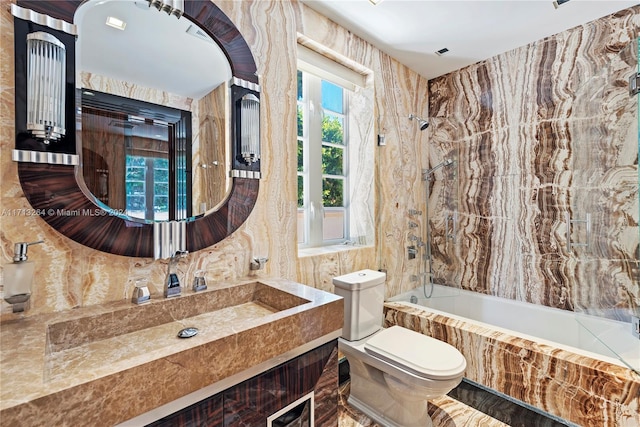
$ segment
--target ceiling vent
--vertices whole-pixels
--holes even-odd
[[[449,49],[447,48],[443,48],[439,50],[438,49],[435,53],[439,56],[442,56],[448,53],[449,51]]]

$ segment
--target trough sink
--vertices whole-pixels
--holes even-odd
[[[238,383],[339,337],[343,324],[343,302],[340,296],[285,279],[248,277],[232,283],[224,282],[210,283],[208,290],[195,294],[188,291],[183,296],[167,299],[157,296],[145,305],[137,306],[127,300],[7,320],[0,323],[2,342],[0,349],[0,418],[2,425],[23,425],[26,419],[32,427],[56,425],[116,425],[168,405],[174,411],[225,390]],[[199,334],[183,340],[176,335],[184,327],[198,327]]]
[[[88,315],[47,325],[44,372],[44,381],[59,381],[75,374],[98,374],[95,367],[108,362],[110,369],[118,369],[118,364],[129,366],[136,363],[135,359],[148,360],[150,356],[159,358],[191,348],[195,344],[204,343],[231,335],[249,327],[254,327],[262,321],[267,322],[275,315],[310,302],[308,300],[260,282],[256,281],[165,299],[152,299],[149,303],[139,306],[128,304],[106,312]],[[177,337],[182,328],[198,328],[198,334],[188,339]]]

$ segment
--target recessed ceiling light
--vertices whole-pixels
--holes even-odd
[[[449,52],[449,49],[447,48],[443,48],[441,49],[436,51],[435,53],[439,56],[441,56]]]
[[[117,18],[110,16],[108,16],[106,21],[106,25],[115,28],[119,30],[124,30],[126,26],[126,22],[123,21]]]
[[[554,7],[557,9],[561,6],[569,2],[571,0],[554,0],[553,3]]]

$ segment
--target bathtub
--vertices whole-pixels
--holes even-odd
[[[465,376],[473,381],[556,416],[582,426],[640,426],[640,351],[640,341],[632,335],[630,324],[511,300],[443,286],[435,285],[432,298],[425,299],[422,288],[394,297],[385,303],[385,326],[397,324],[448,342],[458,348],[467,358],[468,366]],[[412,296],[417,297],[417,303],[408,302]]]
[[[433,298],[425,299],[422,287],[395,297],[390,301],[404,301],[409,302],[412,296],[417,297],[417,304],[437,313],[451,315],[455,318],[474,321],[508,334],[512,334],[560,348],[610,363],[628,367],[640,373],[640,341],[632,335],[631,324],[539,305],[522,302],[434,284]]]

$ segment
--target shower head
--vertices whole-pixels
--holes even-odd
[[[413,114],[410,114],[409,116],[409,120],[413,120],[414,119],[418,121],[419,127],[421,131],[425,130],[429,125],[429,123],[425,120]]]
[[[451,165],[453,162],[452,158],[448,158],[443,161],[432,168],[431,169],[427,169],[423,171],[423,175],[425,180],[429,180],[431,176],[434,172],[442,167]]]

